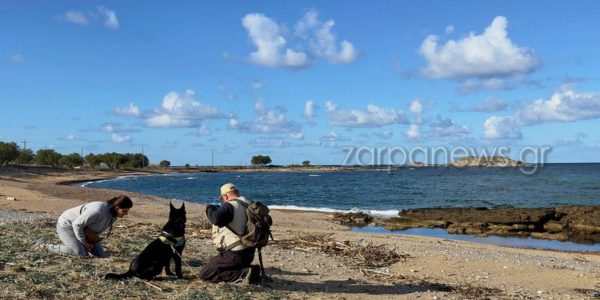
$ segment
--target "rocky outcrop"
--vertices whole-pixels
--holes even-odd
[[[344,225],[355,226],[364,226],[369,224],[374,218],[365,213],[358,212],[356,213],[334,213],[333,217],[333,221],[340,224]]]
[[[375,218],[371,221],[376,225],[393,230],[400,230],[417,227],[426,228],[442,228],[452,234],[515,236],[528,237],[585,243],[600,243],[600,206],[565,206],[554,208],[497,208],[493,209],[483,208],[429,208],[405,210],[400,212],[398,217],[392,218]],[[358,225],[363,226],[370,222],[365,216],[343,216],[339,215],[336,222],[348,225]]]
[[[519,167],[524,166],[524,162],[517,160],[513,160],[507,157],[501,156],[495,156],[489,157],[485,156],[479,157],[469,156],[465,156],[454,162],[449,164],[449,166],[458,167]]]

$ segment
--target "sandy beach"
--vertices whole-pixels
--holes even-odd
[[[189,265],[184,267],[185,279],[160,281],[155,284],[156,288],[131,280],[123,284],[127,287],[142,286],[145,294],[114,294],[122,288],[123,283],[106,283],[92,276],[87,277],[71,272],[55,273],[54,280],[90,282],[98,286],[112,286],[113,297],[188,299],[205,295],[209,298],[231,298],[233,294],[243,298],[271,299],[276,298],[305,299],[463,299],[468,298],[515,299],[583,299],[600,297],[600,256],[596,253],[577,253],[510,248],[491,245],[415,236],[352,233],[348,227],[333,223],[327,213],[276,210],[272,212],[274,221],[273,232],[276,241],[263,250],[265,267],[272,280],[264,287],[251,287],[227,284],[212,285],[201,282],[194,276],[204,261],[216,254],[212,247],[207,231],[203,205],[186,203],[189,228],[186,234],[189,242],[183,254]],[[118,224],[105,246],[113,254],[110,258],[94,260],[68,258],[69,264],[93,265],[97,273],[124,271],[132,257],[123,255],[126,247],[133,247],[132,251],[141,249],[159,233],[153,231],[166,221],[169,200],[147,195],[113,190],[84,188],[60,184],[64,182],[89,180],[127,175],[144,175],[144,172],[64,171],[49,169],[0,168],[0,220],[3,255],[0,259],[0,298],[43,298],[43,285],[27,278],[29,272],[58,272],[53,268],[67,260],[63,257],[27,253],[34,251],[22,244],[24,257],[8,256],[5,251],[16,238],[11,236],[10,226],[18,224],[24,228],[35,228],[51,239],[57,239],[50,221],[66,209],[90,201],[102,201],[121,193],[131,196],[135,204],[129,215]],[[363,249],[371,247],[399,254],[403,257],[390,265],[372,266],[347,253],[343,249]],[[54,292],[57,298],[91,298],[58,287]],[[127,235],[132,235],[135,230],[135,238],[124,239]],[[27,285],[29,290],[19,290]],[[34,241],[40,236],[30,237]]]

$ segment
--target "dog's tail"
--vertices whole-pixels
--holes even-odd
[[[117,280],[129,278],[134,276],[134,272],[130,270],[126,272],[121,274],[111,273],[107,273],[104,277],[104,279],[109,280],[107,279]]]

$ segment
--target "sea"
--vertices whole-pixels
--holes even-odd
[[[107,180],[80,183],[79,185],[94,188],[108,188],[154,195],[169,199],[190,201],[205,204],[218,204],[219,188],[223,183],[233,182],[246,198],[262,202],[275,209],[299,210],[329,212],[364,212],[377,217],[396,217],[400,210],[431,207],[552,207],[564,205],[600,205],[600,163],[565,164],[548,164],[538,168],[535,173],[523,172],[518,168],[467,168],[421,167],[386,170],[313,172],[309,171],[289,172],[212,172],[167,174],[136,176],[124,176]],[[382,227],[367,226],[353,231],[393,234],[412,234],[495,244],[505,246],[551,249],[565,251],[581,251],[600,252],[600,244],[587,245],[565,242],[496,237],[485,238],[469,236],[451,235],[440,229],[415,228],[393,233]]]
[[[207,204],[217,204],[221,184],[233,182],[246,198],[263,202],[273,208],[333,212],[361,211],[380,217],[394,217],[402,209],[431,207],[551,207],[563,205],[600,205],[600,164],[546,164],[533,174],[524,174],[517,168],[467,168],[421,167],[392,170],[305,172],[241,172],[185,173],[139,176],[125,176],[107,180],[82,183],[80,185],[95,188],[108,188],[143,193],[167,198]]]

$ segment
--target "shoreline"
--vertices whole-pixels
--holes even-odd
[[[516,248],[419,236],[352,232],[350,227],[331,222],[331,213],[272,210],[274,222],[273,233],[276,240],[263,251],[266,266],[275,277],[270,289],[284,293],[283,298],[333,298],[360,299],[368,297],[377,299],[431,297],[460,299],[467,298],[477,298],[479,294],[469,294],[468,290],[494,289],[484,297],[493,299],[538,297],[540,291],[544,297],[566,298],[566,296],[578,298],[591,296],[590,290],[600,279],[596,272],[600,267],[600,254],[580,253]],[[83,181],[109,175],[117,176],[130,175],[122,172],[59,172],[49,171],[44,174],[23,170],[9,172],[0,168],[0,210],[23,211],[46,213],[56,216],[66,209],[88,201],[104,201],[121,191],[59,185],[55,183],[76,180]],[[355,243],[359,245],[386,245],[408,255],[407,259],[385,267],[372,269],[374,273],[353,267],[336,256],[318,251],[305,251],[300,248],[285,248],[287,241],[306,235],[312,236],[326,235],[341,243]],[[135,205],[129,215],[117,226],[112,240],[122,235],[124,230],[135,224],[150,224],[161,227],[167,215],[168,199],[136,193],[124,192],[134,199]],[[195,229],[203,219],[204,205],[187,201],[188,217],[190,228],[188,260],[198,257],[203,260],[215,254],[209,239]],[[106,272],[127,267],[130,257],[102,265],[100,272]],[[184,268],[187,276],[197,284],[189,268]],[[187,286],[187,282],[173,283],[175,289]],[[8,196],[17,197],[16,201],[5,201]],[[55,238],[55,231],[50,227],[50,235]]]
[[[482,208],[459,207],[441,207],[413,208],[402,210],[394,210],[352,209],[347,210],[323,207],[307,207],[288,205],[270,205],[271,210],[293,213],[298,212],[316,213],[328,215],[334,214],[331,221],[348,226],[360,232],[360,226],[369,225],[377,227],[381,233],[392,235],[403,234],[403,231],[420,228],[425,229],[441,228],[446,229],[448,234],[445,238],[456,240],[465,240],[464,236],[472,237],[471,241],[482,243],[493,243],[485,241],[489,237],[496,238],[516,238],[522,241],[528,239],[533,240],[527,248],[551,250],[543,247],[544,241],[552,241],[569,242],[584,248],[588,246],[600,246],[600,242],[595,234],[592,238],[583,239],[579,238],[570,238],[556,230],[547,232],[539,231],[530,233],[521,229],[512,231],[511,226],[516,227],[521,219],[536,219],[535,215],[517,216],[515,220],[503,221],[510,225],[507,230],[505,225],[502,230],[492,230],[485,232],[481,228],[501,225],[488,225],[489,220],[480,221],[480,217],[465,219],[464,215],[460,217],[458,223],[454,221],[446,221],[453,216],[443,216],[446,213],[455,210],[480,212]],[[106,176],[82,180],[60,181],[56,184],[71,186],[86,187],[88,183],[116,179],[123,177],[134,177],[171,174],[189,174],[190,172],[181,172],[169,172],[127,172],[118,176]],[[484,208],[487,219],[501,219],[506,217],[505,215],[489,216],[499,210],[510,210],[517,214],[531,210],[565,210],[571,207],[579,207],[579,205],[564,205],[555,207],[532,207]],[[406,214],[417,214],[421,211],[426,211],[425,215],[437,215],[425,220],[423,213],[416,219],[406,218]],[[204,205],[208,204],[188,200],[172,198],[174,200]],[[430,234],[415,234],[420,236],[437,237]],[[551,225],[561,227],[556,220]],[[441,217],[445,218],[444,224],[440,225]],[[599,227],[587,235],[600,231]],[[590,227],[589,223],[576,225]],[[580,207],[600,208],[588,205]],[[514,246],[517,247],[519,240],[515,240]],[[353,219],[344,220],[345,215]],[[370,217],[369,221],[365,222],[366,216]],[[502,246],[511,247],[510,243]],[[157,196],[149,194],[143,194],[149,196]],[[386,229],[390,232],[382,232]],[[546,225],[540,226],[545,229]],[[459,230],[455,229],[458,225]],[[562,250],[552,249],[558,251]]]

